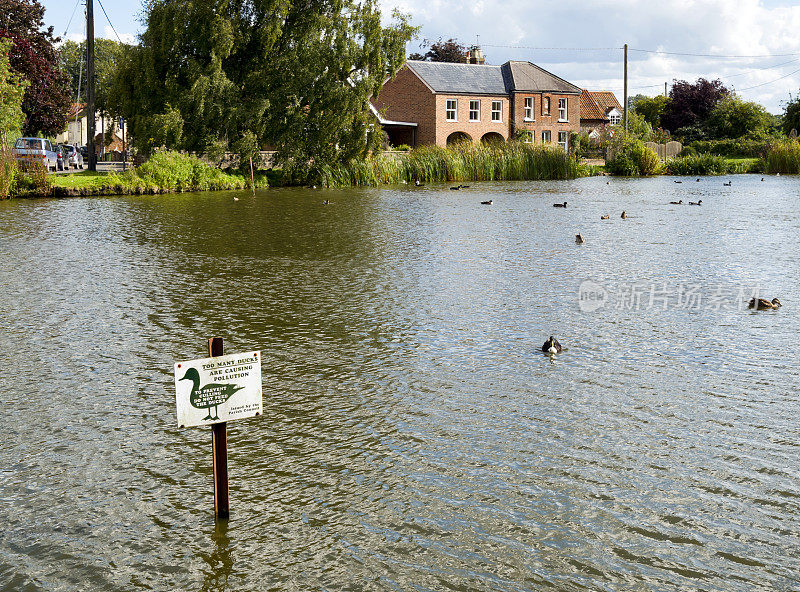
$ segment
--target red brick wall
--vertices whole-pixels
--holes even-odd
[[[500,134],[506,141],[509,136],[510,101],[506,95],[492,96],[458,95],[442,95],[436,95],[436,138],[435,143],[440,146],[446,146],[448,136],[455,132],[462,132],[468,134],[474,142],[479,142],[485,133],[494,132]],[[457,99],[458,110],[456,122],[446,120],[446,104],[448,99]],[[480,121],[469,121],[469,104],[470,100],[480,100]],[[491,103],[497,100],[501,101],[502,105],[501,122],[495,122],[491,121]]]
[[[390,120],[417,123],[417,145],[430,144],[435,143],[436,136],[435,129],[435,113],[436,107],[435,96],[417,76],[404,66],[395,77],[384,85],[377,98],[373,99],[373,104],[382,114],[384,118]]]
[[[559,131],[580,132],[580,106],[579,95],[575,94],[539,93],[528,93],[520,92],[513,95],[514,123],[517,129],[534,132],[534,144],[542,144],[542,131],[551,130],[551,140],[553,144],[557,144]],[[534,121],[524,121],[524,105],[526,96],[533,98]],[[559,114],[558,105],[561,98],[567,98],[567,122],[558,122]],[[542,115],[542,103],[544,97],[550,97],[550,115]]]

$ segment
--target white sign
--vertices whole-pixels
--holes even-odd
[[[186,361],[175,363],[175,379],[177,418],[179,427],[206,425],[262,415],[262,393],[261,360],[260,351],[250,352]]]

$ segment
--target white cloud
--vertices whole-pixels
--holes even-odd
[[[490,63],[501,63],[509,59],[524,59],[532,61],[570,81],[598,89],[622,90],[622,45],[629,44],[629,92],[653,95],[663,91],[663,84],[674,79],[694,81],[699,77],[720,78],[726,86],[744,89],[767,81],[771,84],[741,92],[743,98],[760,102],[772,113],[782,112],[781,103],[800,87],[800,71],[779,81],[775,80],[800,68],[800,62],[778,65],[793,59],[779,54],[800,54],[800,6],[772,6],[760,0],[663,0],[654,3],[635,0],[561,0],[555,8],[546,10],[526,0],[497,0],[490,4],[481,2],[468,9],[454,0],[381,0],[385,15],[395,7],[411,14],[413,24],[421,26],[420,39],[456,38],[464,44],[474,43],[477,34]],[[739,56],[775,56],[771,58],[724,59],[685,55],[681,56],[634,51],[634,49],[658,50],[676,53]],[[507,46],[526,46],[532,48],[617,48],[598,51],[579,51],[513,48]],[[411,51],[417,51],[417,40],[408,46]]]
[[[109,24],[104,27],[104,34],[101,36],[108,39],[116,40],[120,40],[124,43],[129,44],[136,44],[136,39],[134,35],[129,33],[120,33],[118,39],[116,34],[113,29]]]

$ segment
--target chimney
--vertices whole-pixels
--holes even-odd
[[[485,64],[485,59],[482,52],[481,48],[478,46],[474,46],[468,50],[466,58],[466,62],[469,64]]]

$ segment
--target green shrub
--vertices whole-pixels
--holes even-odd
[[[606,170],[613,175],[624,176],[647,176],[657,174],[660,164],[660,159],[654,151],[644,146],[643,142],[635,138],[619,133],[612,142],[611,147],[612,158],[606,164]]]
[[[794,139],[789,139],[773,143],[770,147],[761,164],[763,172],[774,174],[775,173],[800,174],[800,143]]]
[[[741,137],[743,138],[714,140],[701,140],[692,142],[689,147],[702,154],[711,154],[730,157],[755,158],[763,157],[767,151],[769,146],[769,139],[762,137]]]
[[[10,198],[17,194],[17,188],[20,172],[17,163],[10,150],[4,146],[0,148],[0,200]]]
[[[683,175],[687,176],[702,175],[720,175],[728,172],[728,167],[726,159],[721,156],[717,156],[709,154],[691,156],[682,156],[667,161],[664,165],[664,173],[670,175]]]

